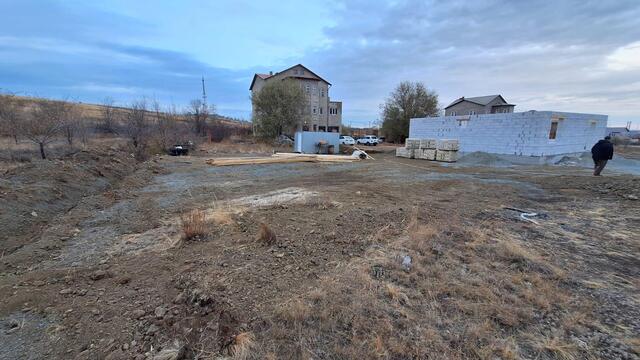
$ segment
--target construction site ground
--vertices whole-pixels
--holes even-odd
[[[446,166],[433,162],[397,158],[388,153],[372,153],[376,159],[345,164],[301,163],[215,167],[204,162],[218,153],[203,151],[187,157],[160,156],[144,163],[135,163],[128,154],[114,150],[79,153],[65,160],[33,162],[3,171],[0,186],[0,226],[3,230],[0,252],[0,359],[177,359],[181,358],[292,359],[464,359],[640,359],[640,177],[605,171],[603,177],[593,177],[589,169],[565,166]],[[183,240],[181,216],[195,209],[206,212],[207,234],[194,240]],[[277,236],[274,243],[265,243],[258,234],[262,223]],[[537,214],[528,221],[514,208]]]

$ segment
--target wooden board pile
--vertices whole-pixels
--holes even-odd
[[[405,147],[396,149],[396,156],[400,157],[420,159],[445,162],[454,162],[458,160],[459,141],[454,139],[424,139],[408,138],[406,140]]]
[[[321,162],[344,163],[358,161],[361,159],[357,156],[341,155],[324,155],[308,154],[286,153],[276,153],[269,157],[245,157],[223,158],[215,158],[206,160],[206,163],[213,166],[249,165],[285,163],[308,162],[312,162],[316,163]]]

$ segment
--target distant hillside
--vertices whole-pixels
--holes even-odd
[[[88,120],[96,120],[100,119],[105,108],[105,105],[68,101],[64,101],[74,105],[79,112],[79,117]],[[41,102],[47,101],[62,102],[61,100],[54,100],[42,98],[22,96],[11,96],[20,106],[23,111],[28,111],[36,105]],[[247,127],[252,127],[250,122],[216,114],[210,115],[210,120],[218,121],[228,126]],[[116,110],[116,116],[121,119],[131,110],[124,106],[114,106],[112,108]],[[185,114],[181,114],[176,118],[183,121],[187,119]],[[155,117],[155,112],[149,109],[148,112],[152,117]],[[6,98],[10,95],[0,95],[0,98]]]

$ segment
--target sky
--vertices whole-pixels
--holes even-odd
[[[330,98],[343,101],[343,124],[365,127],[380,120],[380,106],[400,81],[420,81],[438,94],[442,109],[456,98],[501,94],[520,111],[547,110],[608,114],[610,126],[622,126],[632,120],[634,128],[640,128],[640,0],[564,0],[456,1],[401,0],[389,1],[361,0],[279,0],[275,1],[213,0],[152,1],[118,0],[87,1],[83,0],[0,0],[0,91],[97,103],[109,96],[122,106],[143,97],[182,107],[201,95],[201,76],[205,77],[209,103],[214,103],[219,114],[250,120],[251,112],[249,85],[255,72],[281,71],[300,62],[332,83]]]

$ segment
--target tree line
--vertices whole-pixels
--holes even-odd
[[[183,142],[208,137],[216,142],[238,130],[215,120],[215,106],[206,106],[200,99],[192,100],[186,109],[178,111],[175,106],[163,106],[157,101],[144,98],[132,102],[125,107],[117,107],[113,98],[106,98],[98,107],[98,114],[89,119],[83,112],[83,106],[75,102],[44,99],[26,99],[11,95],[0,95],[0,135],[11,138],[16,144],[23,138],[36,146],[42,159],[47,159],[49,144],[63,140],[68,146],[74,146],[78,141],[86,145],[89,135],[107,134],[127,139],[135,156],[142,159],[150,154],[164,152],[174,145]]]

